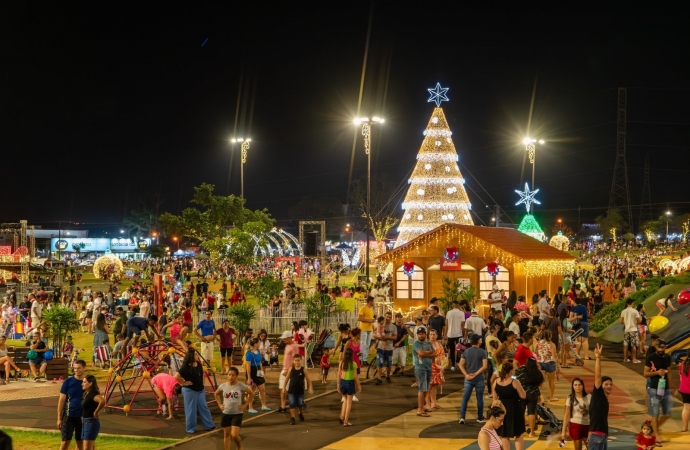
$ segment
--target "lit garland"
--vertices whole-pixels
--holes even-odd
[[[517,230],[532,237],[543,242],[545,238],[544,233],[536,220],[533,215],[527,214],[523,219]]]
[[[465,181],[461,174],[457,162],[458,156],[451,137],[452,135],[442,109],[436,107],[424,133],[424,139],[417,156],[417,162],[409,181],[410,186],[401,207],[405,212],[398,228],[399,234],[395,246],[398,247],[422,234],[432,230],[445,223],[455,223],[467,225],[474,225],[470,214],[471,204],[463,185]],[[435,90],[441,98],[443,88]]]
[[[534,261],[525,261],[525,274],[527,278],[543,276],[561,276],[567,273],[571,273],[574,269],[574,262],[562,260],[538,260]]]

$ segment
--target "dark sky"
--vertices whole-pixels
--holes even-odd
[[[161,191],[161,211],[185,208],[195,185],[210,182],[226,194],[231,152],[227,139],[234,134],[240,78],[242,95],[237,134],[253,138],[245,170],[245,194],[250,208],[266,207],[284,224],[290,207],[306,195],[329,195],[345,202],[356,109],[369,14],[369,2],[336,2],[299,6],[301,2],[227,2],[223,5],[178,6],[170,3],[161,8],[92,5],[3,8],[0,47],[0,107],[3,203],[0,220],[59,221],[120,224],[125,207],[133,208],[138,198]],[[491,216],[484,206],[499,203],[517,222],[524,209],[513,206],[530,167],[521,172],[525,150],[520,143],[526,132],[533,86],[537,81],[531,134],[548,142],[537,150],[536,187],[541,189],[537,214],[546,228],[559,216],[574,228],[581,206],[581,222],[591,221],[608,206],[615,156],[617,87],[628,87],[628,163],[631,203],[640,204],[645,153],[650,154],[653,212],[660,215],[668,202],[674,213],[690,212],[685,181],[690,174],[689,51],[686,18],[680,11],[626,10],[481,10],[456,2],[418,2],[414,8],[400,8],[398,2],[377,2],[374,11],[361,115],[384,115],[387,123],[375,130],[373,169],[403,183],[413,166],[432,109],[426,89],[438,82],[450,89],[445,109],[475,212],[487,223]],[[361,176],[367,164],[359,136],[354,176]],[[239,194],[239,167],[236,155],[232,166],[231,192]]]

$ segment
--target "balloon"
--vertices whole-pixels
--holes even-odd
[[[53,350],[46,350],[48,351],[44,352],[44,359],[47,360],[52,360],[54,356]]]
[[[27,359],[32,360],[33,360],[37,359],[38,355],[38,353],[34,350],[30,350],[27,354]]]
[[[653,333],[665,327],[669,323],[669,319],[663,316],[658,315],[660,316],[655,316],[650,322],[648,326],[649,330],[649,332]]]
[[[678,294],[678,301],[679,305],[684,305],[682,304],[690,303],[690,289],[685,289]]]

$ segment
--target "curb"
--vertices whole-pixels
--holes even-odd
[[[23,431],[36,432],[40,432],[50,434],[60,434],[60,430],[50,430],[46,429],[25,427],[9,426],[2,426],[3,429],[8,430]],[[98,436],[121,437],[133,439],[136,439],[171,440],[175,438],[163,438],[148,436],[133,435],[119,434],[101,433],[99,432]]]

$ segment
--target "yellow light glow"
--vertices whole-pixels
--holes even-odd
[[[562,260],[546,260],[542,261],[536,260],[538,261],[525,261],[525,276],[528,278],[543,276],[561,276],[566,273],[571,273],[574,269],[574,262]]]

